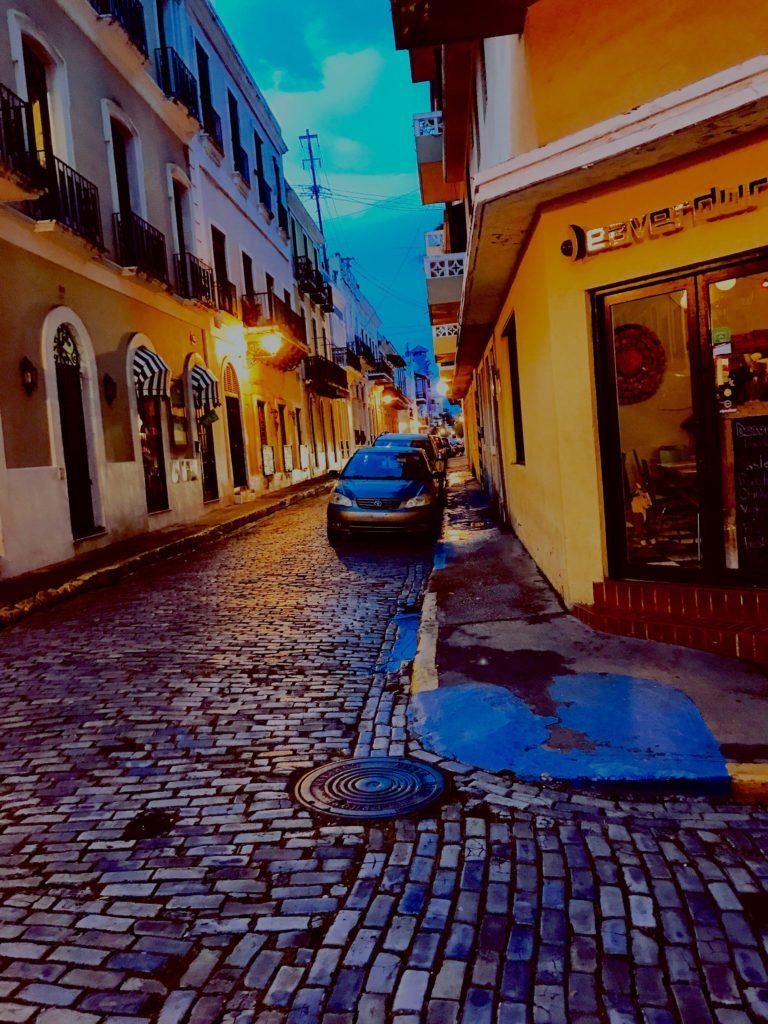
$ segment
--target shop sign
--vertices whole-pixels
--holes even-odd
[[[561,243],[561,252],[566,258],[573,261],[673,234],[700,223],[737,215],[753,210],[768,200],[768,176],[733,187],[720,188],[713,186],[706,194],[623,221],[588,229],[578,225],[570,225],[568,238]]]

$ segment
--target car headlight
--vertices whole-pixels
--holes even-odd
[[[411,508],[427,506],[433,502],[433,497],[427,493],[412,498],[405,501],[403,507],[407,508]]]
[[[330,500],[330,504],[345,507],[350,507],[354,504],[353,500],[348,497],[344,494],[338,491],[334,491],[331,495]]]

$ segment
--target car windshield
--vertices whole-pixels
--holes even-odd
[[[376,444],[377,447],[391,447],[402,448],[407,447],[418,448],[429,452],[430,446],[430,441],[426,438],[404,438],[401,436],[396,436],[391,438],[385,437],[377,439]]]
[[[344,479],[359,479],[363,478],[378,479],[423,480],[429,477],[428,467],[421,452],[401,451],[391,451],[383,449],[375,451],[358,451],[350,460],[340,476]]]

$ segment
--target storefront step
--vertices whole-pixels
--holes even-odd
[[[572,612],[585,624],[599,631],[682,646],[736,658],[763,666],[768,666],[768,624],[765,618],[761,622],[722,618],[717,620],[711,611],[704,617],[695,612],[669,611],[662,613],[639,609],[612,607],[605,604],[597,604],[592,606],[576,605]]]
[[[729,587],[646,581],[607,580],[594,585],[594,605],[611,613],[632,611],[662,617],[667,621],[688,622],[692,619],[716,623],[721,628],[724,621],[737,624],[768,627],[768,588]]]

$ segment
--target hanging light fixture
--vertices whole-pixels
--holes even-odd
[[[737,278],[731,278],[716,282],[714,287],[723,292],[727,292],[733,289],[737,282]]]

